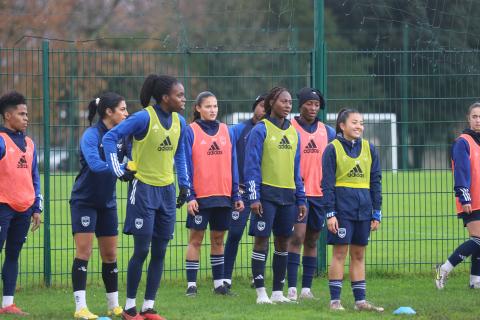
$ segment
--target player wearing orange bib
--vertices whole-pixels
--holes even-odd
[[[314,298],[310,290],[317,263],[317,241],[325,222],[325,211],[322,202],[322,191],[321,187],[322,173],[322,156],[327,144],[335,138],[335,130],[319,121],[317,116],[320,109],[324,109],[325,104],[321,91],[307,87],[302,89],[296,94],[299,102],[300,116],[295,117],[291,122],[299,134],[301,154],[300,161],[300,172],[304,183],[308,209],[306,219],[295,221],[294,232],[289,240],[287,276],[288,282],[288,299],[297,301],[297,276],[300,263],[300,252],[303,244],[303,258],[302,289],[299,298],[310,299]]]
[[[224,284],[224,234],[228,228],[233,201],[235,211],[242,213],[244,206],[239,194],[238,177],[238,171],[236,159],[235,144],[232,140],[232,136],[227,126],[216,120],[218,113],[217,98],[210,92],[206,91],[199,94],[194,107],[194,120],[187,129],[185,150],[188,171],[192,185],[188,199],[188,213],[186,225],[190,231],[186,259],[187,289],[186,296],[193,296],[197,294],[196,278],[199,267],[199,259],[200,249],[207,225],[210,225],[211,250],[210,255],[212,271],[214,282],[214,293],[225,295],[229,294],[229,289]]]
[[[456,266],[466,258],[471,256],[472,263],[470,279],[470,286],[473,288],[480,288],[480,187],[478,183],[480,179],[480,103],[477,102],[470,106],[467,114],[467,118],[469,126],[455,141],[452,150],[452,166],[455,184],[454,186],[456,197],[456,210],[458,217],[463,219],[464,226],[467,228],[470,238],[458,247],[442,265],[437,267],[436,277],[435,281],[437,289],[444,289],[448,275],[453,269]]]
[[[4,126],[0,128],[0,252],[5,247],[4,261],[2,270],[3,290],[2,308],[0,310],[0,314],[28,315],[13,303],[18,273],[18,261],[21,250],[27,237],[30,221],[32,221],[32,232],[38,229],[41,221],[40,214],[42,210],[42,197],[40,193],[40,179],[38,171],[36,149],[32,140],[24,134],[28,124],[28,113],[25,98],[19,92],[10,92],[0,98],[0,112],[4,120]]]

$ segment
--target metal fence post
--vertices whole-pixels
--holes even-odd
[[[299,55],[297,51],[298,45],[298,28],[294,27],[293,29],[292,27],[292,44],[291,42],[290,50],[294,51],[292,62],[293,87],[297,92],[300,88],[299,87]]]
[[[70,52],[71,71],[71,75],[69,79],[70,92],[67,105],[67,117],[68,129],[69,129],[67,146],[68,160],[67,170],[71,172],[76,170],[78,162],[77,155],[76,140],[75,136],[76,126],[78,124],[77,117],[77,107],[75,102],[76,100],[77,92],[75,92],[75,86],[77,79],[78,70],[77,59],[77,52],[76,48],[72,44],[72,48]]]
[[[314,7],[315,16],[314,25],[314,38],[313,71],[313,87],[319,89],[326,96],[326,81],[327,77],[326,62],[326,48],[324,38],[324,0],[314,0]],[[326,235],[326,231],[323,229],[317,244],[317,274],[323,274],[327,269],[327,254]],[[320,118],[322,121],[326,121],[326,108],[320,111]]]
[[[408,156],[409,142],[408,138],[409,126],[409,112],[408,108],[409,84],[408,76],[409,68],[409,52],[408,54],[409,29],[408,24],[405,24],[403,31],[403,49],[401,63],[401,68],[402,72],[401,83],[400,87],[402,100],[401,101],[401,119],[400,117],[401,125],[401,137],[402,153],[402,169],[404,170],[408,169],[409,165]]]
[[[51,250],[50,227],[50,94],[49,71],[49,41],[43,41],[42,46],[42,76],[43,98],[43,117],[44,139],[44,192],[44,249],[43,253],[44,265],[44,281],[46,286],[51,286]]]

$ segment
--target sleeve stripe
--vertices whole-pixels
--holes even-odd
[[[470,198],[469,190],[466,188],[460,188],[460,192],[461,191],[463,196],[466,202],[467,201],[471,201],[471,196]]]
[[[249,191],[250,192],[249,199],[252,200],[256,200],[257,198],[256,194],[255,181],[251,180],[249,182],[248,180],[249,186],[250,184]]]
[[[121,177],[123,174],[122,169],[121,171],[120,166],[117,158],[117,154],[113,153],[110,153],[110,158],[112,163],[113,169],[117,177]]]
[[[39,210],[42,211],[43,211],[43,196],[44,195],[40,194],[38,196],[39,201],[38,202]]]
[[[132,183],[132,191],[130,197],[130,203],[133,205],[135,205],[135,202],[136,188],[138,180],[136,179],[134,179]]]

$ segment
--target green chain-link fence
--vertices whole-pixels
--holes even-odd
[[[172,52],[53,50],[45,43],[43,49],[0,49],[0,91],[19,90],[27,96],[31,123],[29,133],[37,143],[45,197],[44,227],[38,233],[30,235],[21,256],[20,285],[40,284],[69,285],[74,248],[70,225],[69,196],[78,167],[78,142],[85,127],[88,101],[105,91],[115,91],[126,97],[130,113],[139,109],[138,96],[144,77],[151,72],[175,75],[184,83],[188,100],[186,118],[191,114],[191,102],[198,92],[208,89],[218,95],[221,119],[230,124],[237,121],[250,112],[251,104],[256,95],[276,85],[286,86],[293,94],[301,87],[312,84],[312,79],[325,90],[319,76],[328,84],[326,121],[331,124],[341,106],[353,106],[365,114],[366,136],[377,145],[384,170],[383,189],[385,218],[380,231],[372,235],[367,257],[370,270],[405,272],[429,271],[434,264],[442,260],[465,236],[463,228],[454,216],[453,185],[449,162],[449,149],[454,137],[461,131],[466,108],[473,101],[478,91],[480,60],[479,52],[445,51],[321,51],[321,59],[311,51]],[[187,235],[185,224],[186,211],[178,211],[177,227],[166,258],[165,279],[184,278],[184,263]],[[249,276],[251,241],[245,234],[238,256],[235,275]],[[129,237],[119,235],[119,267],[124,277],[133,242]],[[123,221],[125,213],[126,184],[118,183],[119,221]],[[90,282],[99,280],[100,263],[96,248],[89,269],[94,276],[89,276]],[[201,276],[209,276],[208,239],[201,257]],[[319,258],[320,266],[325,268],[325,259]],[[321,246],[320,255],[325,254],[325,248]],[[298,109],[294,101],[294,113]]]
[[[372,234],[370,247],[367,252],[367,264],[381,271],[413,272],[430,271],[433,265],[444,260],[457,244],[465,238],[463,224],[455,218],[453,183],[450,162],[450,149],[453,141],[466,126],[465,117],[468,106],[477,99],[480,63],[478,51],[328,51],[328,77],[329,111],[337,111],[342,106],[355,106],[365,115],[365,136],[377,145],[383,170],[383,210],[385,218],[380,231]]]

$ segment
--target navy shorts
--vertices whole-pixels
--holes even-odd
[[[70,204],[71,216],[72,232],[73,234],[80,233],[95,233],[96,237],[109,236],[118,236],[118,222],[117,209],[116,207],[110,208],[97,208],[76,202]]]
[[[325,224],[325,211],[324,206],[320,205],[316,202],[311,201],[307,201],[307,215],[303,220],[298,220],[298,215],[295,222],[296,223],[307,224],[308,228],[316,232],[320,232],[324,228]]]
[[[212,207],[198,210],[200,211],[193,216],[189,214],[187,216],[186,223],[186,227],[190,229],[199,230],[206,230],[208,224],[210,226],[210,230],[219,231],[224,231],[228,230],[230,220],[231,208],[227,207]]]
[[[247,222],[251,214],[250,203],[248,197],[245,193],[242,197],[245,209],[244,210],[240,212],[233,210],[231,210],[230,215],[229,232],[237,232],[241,234],[242,234],[247,224]]]
[[[272,231],[275,236],[283,236],[288,237],[292,234],[295,221],[298,215],[298,208],[296,204],[286,205],[282,205],[276,204],[267,200],[260,200],[263,208],[263,213],[262,217],[253,213],[251,215],[249,234],[250,236],[269,237]]]
[[[127,201],[126,215],[123,233],[130,235],[146,235],[154,238],[167,239],[169,240],[173,238],[176,219],[176,191],[174,183],[163,187],[149,185],[142,182],[135,178],[129,185]]]
[[[26,241],[31,221],[31,217],[33,213],[33,209],[31,208],[24,212],[18,212],[14,210],[6,204],[0,204],[0,250],[2,249],[5,242],[10,243],[20,243],[22,244]]]
[[[365,220],[359,221],[344,219],[337,217],[339,228],[337,234],[334,234],[328,231],[327,239],[327,243],[331,245],[340,244],[352,244],[362,246],[366,246],[369,240],[371,225],[371,220]]]
[[[458,215],[458,218],[462,218],[464,225],[465,228],[469,222],[480,220],[480,210],[476,210],[471,213],[472,214],[462,213]]]

